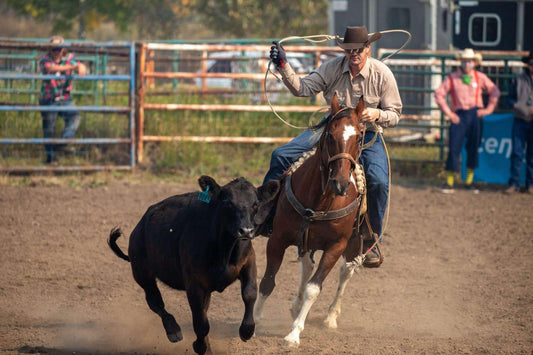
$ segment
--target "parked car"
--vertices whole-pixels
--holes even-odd
[[[248,51],[244,52],[240,51],[225,51],[223,52],[212,52],[207,62],[207,73],[263,73],[263,65],[267,65],[268,62],[262,63],[269,60],[269,52]],[[259,88],[260,84],[260,80],[246,79],[218,78],[206,78],[206,83],[207,87],[232,89]],[[291,65],[297,73],[305,73],[308,69],[303,65],[303,60],[307,59],[303,53],[290,53],[289,58]],[[197,86],[202,86],[202,78],[198,77],[193,80]],[[200,68],[196,73],[202,73]],[[271,69],[275,68],[272,64]]]

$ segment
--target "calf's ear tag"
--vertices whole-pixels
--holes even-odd
[[[210,203],[211,199],[208,193],[209,190],[209,186],[207,186],[205,191],[203,191],[199,192],[198,196],[198,200],[199,200],[206,203]]]

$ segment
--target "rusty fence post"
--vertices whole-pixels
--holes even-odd
[[[144,75],[146,67],[146,45],[143,41],[140,46],[138,55],[139,59],[137,68],[138,72],[138,83],[137,92],[138,98],[136,103],[137,107],[136,114],[137,126],[137,162],[141,164],[143,159],[144,137],[144,96],[145,84]]]

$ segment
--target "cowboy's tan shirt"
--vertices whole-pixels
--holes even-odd
[[[339,103],[353,107],[357,106],[359,100],[362,96],[366,107],[380,109],[380,114],[376,123],[383,128],[392,127],[398,124],[402,108],[402,103],[394,75],[386,65],[378,60],[368,57],[366,62],[359,74],[353,77],[350,71],[347,59],[343,56],[332,59],[325,63],[305,77],[299,77],[288,63],[278,69],[282,75],[283,81],[292,94],[299,97],[309,97],[322,92],[329,105],[336,91],[337,92]]]

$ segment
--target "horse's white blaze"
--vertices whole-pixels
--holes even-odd
[[[348,143],[349,138],[357,134],[356,130],[354,126],[348,125],[350,126],[345,126],[345,128],[343,134],[343,138],[346,144],[347,141]]]
[[[357,190],[357,184],[353,174],[350,174],[350,181],[356,188]]]

